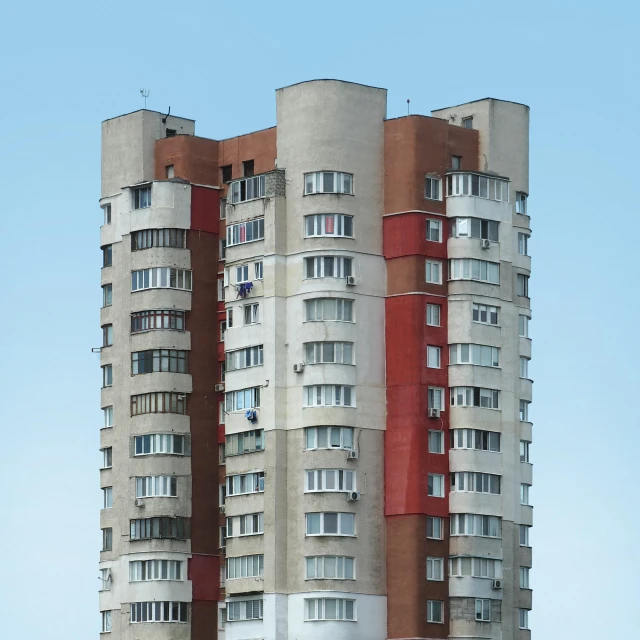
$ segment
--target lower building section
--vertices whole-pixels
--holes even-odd
[[[227,622],[225,626],[225,640],[324,640],[328,638],[335,640],[387,640],[386,597],[366,594],[332,591],[315,591],[295,594],[271,594],[243,596],[227,600]]]

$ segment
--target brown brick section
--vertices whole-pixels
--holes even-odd
[[[388,543],[387,548],[387,590],[388,638],[448,638],[448,584],[447,580],[448,570],[447,564],[448,552],[448,521],[444,521],[444,540],[426,539],[426,515],[404,515],[387,517],[386,522]],[[444,582],[426,581],[426,557],[444,557]],[[445,624],[427,624],[427,600],[438,600],[444,602],[444,616]]]
[[[163,139],[156,141],[154,156],[155,166],[155,180],[166,180],[166,168],[169,164],[174,166],[174,177],[183,179],[195,184],[217,186],[219,178],[218,163],[218,148],[220,143],[215,140],[186,135],[181,135]]]

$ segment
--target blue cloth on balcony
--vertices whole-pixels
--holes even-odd
[[[237,298],[245,298],[252,289],[254,284],[251,282],[247,282],[236,285],[237,291]]]

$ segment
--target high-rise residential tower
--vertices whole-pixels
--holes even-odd
[[[528,107],[489,98],[422,115],[386,120],[386,90],[340,81],[318,79],[277,90],[276,127],[221,141],[196,137],[194,121],[144,110],[103,122],[101,227],[103,308],[101,469],[103,550],[100,559],[102,631],[127,640],[253,640],[528,639],[531,505],[529,335]]]

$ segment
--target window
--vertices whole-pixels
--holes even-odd
[[[263,261],[259,261],[254,263],[254,275],[256,280],[262,280],[263,278]]]
[[[226,518],[226,538],[252,535],[264,534],[264,513],[255,513],[253,514],[247,514]]]
[[[227,476],[226,481],[226,496],[232,496],[254,493],[264,492],[265,484],[265,473],[263,471],[249,473],[232,475]]]
[[[224,343],[225,338],[225,334],[227,329],[227,322],[225,321],[221,321],[220,324],[220,341]]]
[[[426,277],[426,282],[436,284],[442,284],[442,263],[438,261],[432,261],[429,260],[425,261]]]
[[[519,420],[525,422],[529,422],[529,408],[530,402],[525,400],[519,400]]]
[[[102,529],[102,551],[108,551],[112,550],[112,527]]]
[[[467,576],[490,579],[498,579],[502,577],[502,561],[497,559],[478,557],[461,556],[457,557],[454,556],[450,558],[450,576],[457,577]]]
[[[339,449],[352,450],[354,447],[354,429],[351,427],[327,426],[321,427],[309,427],[305,428],[305,447],[307,450],[320,449]]]
[[[430,453],[444,454],[444,435],[443,431],[439,430],[429,430],[428,435],[428,449]]]
[[[175,175],[174,165],[166,165],[165,168],[165,178],[168,179],[172,179],[176,176]],[[167,130],[167,137],[174,137],[175,133],[171,136],[168,135],[169,131],[175,131],[173,130]]]
[[[450,474],[452,492],[463,492],[486,493],[497,495],[501,493],[501,478],[499,475],[475,472],[456,472]]]
[[[111,204],[106,204],[101,208],[103,209],[104,221],[104,225],[110,225],[111,223],[111,214],[112,210],[111,208]]]
[[[228,198],[231,204],[235,204],[265,197],[266,189],[266,177],[264,174],[257,176],[251,176],[241,180],[231,182],[228,193]]]
[[[434,242],[442,242],[442,223],[440,220],[426,219],[426,240]]]
[[[473,117],[464,117],[466,118],[462,118],[462,127],[468,129],[472,129],[473,127]]]
[[[355,536],[355,514],[351,513],[321,512],[319,513],[308,513],[305,515],[306,521],[306,536],[321,535]]]
[[[353,322],[353,300],[336,298],[318,298],[304,301],[305,307],[305,317],[306,321],[334,321]]]
[[[483,599],[477,598],[475,602],[476,603],[475,610],[475,619],[478,621],[491,621],[491,599]]]
[[[522,629],[529,629],[528,622],[528,615],[529,611],[525,609],[519,609],[519,628]]]
[[[132,271],[132,292],[152,288],[170,288],[191,291],[192,287],[192,272],[189,270],[178,269],[167,267],[155,267],[134,271]]]
[[[225,393],[225,410],[228,412],[241,411],[260,407],[260,387],[254,387]]]
[[[240,349],[226,352],[226,370],[230,371],[263,365],[263,346],[261,345]]]
[[[516,213],[520,214],[527,215],[527,194],[520,192],[516,192]]]
[[[153,393],[140,394],[131,396],[131,416],[140,415],[150,413],[167,413],[186,414],[186,395],[170,392],[151,392]]]
[[[219,464],[225,464],[226,456],[226,444],[221,442],[218,446],[219,457]],[[225,485],[220,485],[223,486]]]
[[[305,621],[328,620],[335,620],[356,621],[355,605],[356,601],[352,599],[334,598],[312,598],[304,600],[305,606]]]
[[[500,348],[475,344],[450,344],[450,365],[463,364],[471,364],[492,367],[499,367],[499,358]]]
[[[516,286],[517,294],[518,296],[527,297],[529,296],[529,276],[521,274],[517,274],[517,279]]]
[[[103,378],[103,382],[102,384],[103,388],[106,387],[112,386],[113,380],[113,374],[112,365],[110,364],[108,365],[102,366]]]
[[[103,456],[102,469],[112,468],[112,447],[106,447],[101,450]]]
[[[316,278],[331,277],[342,278],[352,275],[352,258],[346,258],[334,256],[317,256],[319,257],[305,258],[305,278]]]
[[[473,536],[501,538],[501,521],[500,517],[472,514],[451,514],[450,523],[451,536]]]
[[[225,278],[218,278],[217,283],[218,287],[217,296],[219,301],[225,301],[225,287],[228,282],[228,271],[229,270],[225,269]]]
[[[437,409],[444,412],[444,388],[428,387],[428,409]]]
[[[520,378],[527,379],[529,378],[528,371],[529,358],[523,357],[521,355],[520,360]]]
[[[223,549],[227,548],[226,547],[226,525],[224,525],[219,527],[219,547]]]
[[[189,538],[190,522],[188,518],[178,517],[154,517],[150,518],[136,519],[130,521],[130,540],[159,539],[185,539]]]
[[[304,386],[304,407],[325,406],[336,406],[355,407],[355,390],[353,386],[333,385],[314,385],[314,386]]]
[[[462,167],[462,156],[453,155],[451,158],[451,168],[454,170],[460,170]]]
[[[226,578],[231,579],[251,577],[262,577],[264,573],[264,554],[252,555],[237,557],[228,557],[226,561]]]
[[[251,242],[264,239],[264,217],[251,221],[235,224],[227,227],[227,247]]]
[[[530,537],[529,533],[531,527],[526,525],[519,525],[519,542],[520,546],[530,547]]]
[[[499,264],[481,260],[462,258],[464,259],[453,259],[449,260],[449,278],[452,280],[475,280],[495,284],[499,284]]]
[[[113,345],[113,324],[106,324],[108,325],[103,325],[102,329],[103,333],[103,342],[102,346],[104,347]]]
[[[177,133],[177,130],[175,129],[167,128],[165,132],[165,136],[166,138],[175,137]],[[168,166],[172,166],[174,165],[170,165]]]
[[[236,283],[241,283],[249,281],[249,264],[238,266],[236,268]]]
[[[169,433],[161,433],[157,434],[151,434],[138,436],[134,436],[134,456],[145,455],[161,454],[176,455],[184,455],[185,445],[185,436]]]
[[[427,538],[432,539],[436,539],[441,540],[443,537],[443,523],[442,518],[438,517],[427,516]]]
[[[527,441],[521,440],[520,443],[520,462],[529,463],[530,461],[530,451],[531,443]]]
[[[130,619],[131,623],[168,622],[188,622],[188,602],[154,601],[152,602],[139,602],[131,603],[130,608]]]
[[[103,307],[107,307],[112,305],[112,284],[107,284],[102,287],[103,295]]]
[[[244,305],[243,310],[243,315],[244,325],[256,324],[260,322],[259,309],[259,303],[251,303],[253,304]]]
[[[252,158],[251,160],[247,160],[242,162],[243,172],[243,176],[246,177],[250,177],[254,176],[254,161]]]
[[[494,306],[473,303],[472,316],[473,322],[498,326],[499,322],[499,308]]]
[[[220,168],[221,174],[221,181],[224,183],[230,182],[232,179],[232,165],[225,165]]]
[[[142,561],[129,561],[129,582],[165,580],[183,580],[182,561],[166,560],[146,560]]]
[[[474,387],[452,387],[450,391],[451,406],[466,407],[475,407],[495,409],[499,409],[499,398],[500,392],[496,390]]]
[[[499,223],[495,221],[476,218],[454,218],[450,220],[450,237],[463,237],[485,239],[495,242],[499,241],[498,227]]]
[[[356,472],[351,470],[329,469],[305,470],[305,492],[350,492],[356,490]]]
[[[133,208],[138,209],[147,208],[151,206],[151,186],[137,188],[133,190]]]
[[[188,373],[188,352],[183,350],[163,349],[155,349],[131,353],[132,375],[139,375],[157,372]]]
[[[530,506],[530,485],[523,483],[520,486],[520,504]]]
[[[520,579],[519,584],[520,588],[525,589],[530,589],[530,567],[520,567],[519,574]]]
[[[492,200],[509,202],[509,184],[508,180],[472,173],[457,173],[447,175],[447,196],[452,196],[469,195]]]
[[[528,245],[529,235],[522,233],[518,233],[518,254],[527,256],[529,255],[528,250]]]
[[[306,568],[305,579],[346,579],[351,580],[355,579],[355,558],[351,557],[335,556],[314,556],[305,558],[305,564]]]
[[[106,633],[111,632],[111,613],[110,609],[109,611],[101,611],[101,633]]]
[[[439,558],[427,557],[427,581],[444,581],[443,568],[443,558]]]
[[[149,229],[137,231],[131,233],[131,252],[157,247],[186,248],[186,241],[187,231],[182,229],[171,228],[161,229]]]
[[[226,259],[226,239],[219,238],[219,260],[221,261],[225,261]]]
[[[519,315],[519,337],[529,337],[529,325],[530,317],[523,315]]]
[[[147,476],[145,477],[138,477],[135,479],[136,493],[136,498],[151,497],[177,497],[177,476]]]
[[[104,569],[100,569],[100,591],[107,591],[111,590],[111,580],[110,569],[106,568],[102,568]]]
[[[443,613],[444,605],[443,601],[427,600],[427,622],[434,623],[444,623]]]
[[[159,309],[155,310],[135,312],[131,314],[131,334],[136,333],[153,330],[172,330],[185,331],[185,312],[171,309]]]
[[[436,304],[427,304],[427,317],[426,324],[430,326],[441,326],[440,321],[441,310],[441,306]]]
[[[103,408],[103,413],[104,421],[103,428],[108,428],[113,427],[114,419],[113,406],[108,406]]]
[[[227,457],[251,453],[258,451],[263,451],[265,443],[263,429],[247,431],[226,436],[225,455]]]
[[[433,176],[425,176],[425,198],[433,200],[441,200],[441,181],[439,177]]]
[[[353,216],[338,214],[317,214],[305,216],[305,233],[307,237],[322,236],[353,237]]]
[[[263,618],[263,599],[257,600],[249,600],[243,601],[227,602],[227,621],[231,622],[243,620],[255,620]]]
[[[444,475],[440,474],[428,474],[428,496],[435,497],[444,498]]]
[[[105,487],[101,489],[103,495],[102,508],[105,509],[112,508],[113,504],[113,487]]]
[[[108,267],[112,266],[112,245],[106,245],[102,247],[103,259],[103,267]]]
[[[469,449],[483,451],[500,452],[500,433],[475,429],[454,429],[450,431],[451,437],[451,448],[458,449]]]
[[[305,352],[306,364],[330,363],[349,364],[354,364],[353,355],[353,342],[313,342],[304,344]]]
[[[433,346],[427,346],[427,368],[441,368],[441,348]]]
[[[305,188],[304,195],[319,193],[329,193],[348,194],[353,195],[353,178],[352,174],[340,172],[326,172],[305,173]]]

